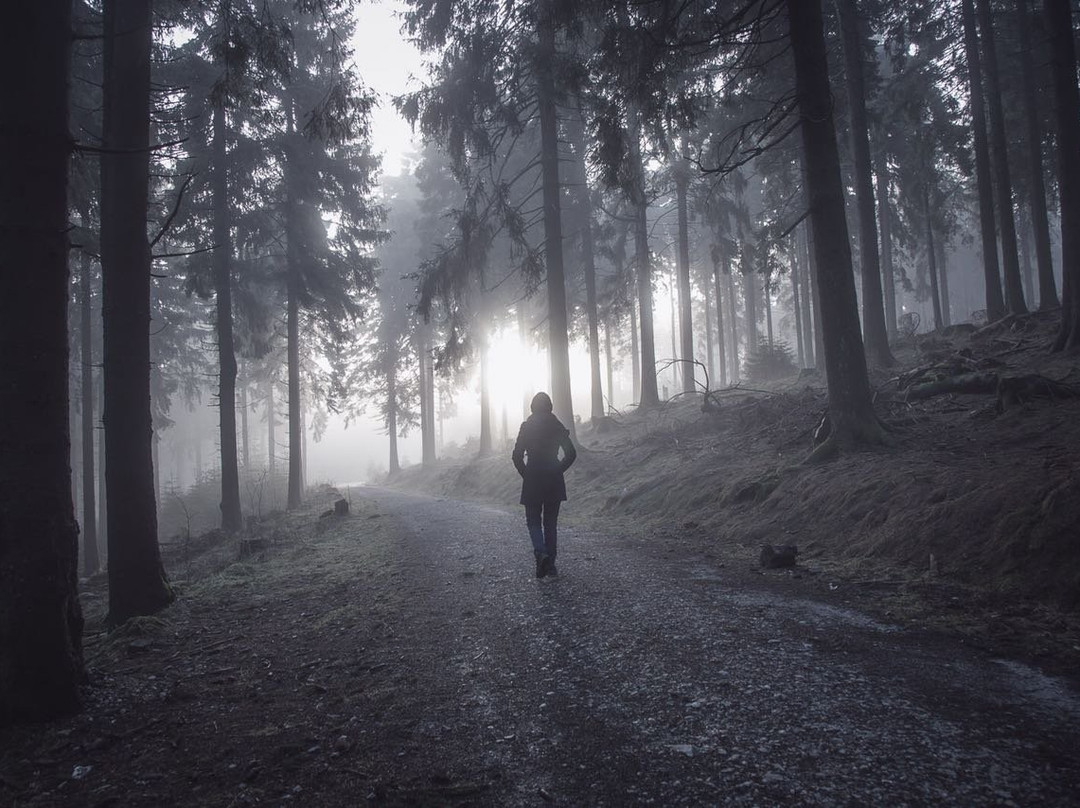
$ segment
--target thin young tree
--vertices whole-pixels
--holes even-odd
[[[82,619],[77,590],[78,534],[72,502],[69,458],[68,361],[67,175],[70,151],[68,124],[68,71],[72,38],[70,0],[40,0],[7,8],[4,46],[0,51],[0,105],[6,120],[0,131],[0,380],[0,598],[0,725],[22,720],[45,720],[75,711],[80,705],[79,686],[83,678]]]

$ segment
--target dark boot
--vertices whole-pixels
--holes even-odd
[[[543,578],[549,573],[549,560],[547,554],[536,553],[536,570],[535,574],[538,579]]]
[[[558,571],[556,567],[556,558],[555,554],[548,554],[547,575],[553,577],[558,577]]]

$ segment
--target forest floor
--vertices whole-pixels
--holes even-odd
[[[1047,354],[1051,323],[1036,315],[979,332],[919,338],[899,347],[900,367],[874,377],[891,444],[804,466],[824,403],[822,384],[813,375],[762,390],[724,390],[718,411],[701,412],[701,398],[579,429],[580,459],[569,473],[557,579],[535,580],[508,449],[493,458],[443,461],[435,470],[409,469],[395,481],[439,496],[370,488],[348,490],[350,516],[325,516],[340,493],[328,487],[312,493],[307,510],[265,518],[243,545],[218,533],[164,544],[165,561],[179,598],[167,611],[104,632],[105,580],[84,581],[86,709],[70,720],[0,730],[0,806],[39,806],[890,805],[1075,805],[1080,772],[1079,498],[1075,464],[1080,438],[1080,401],[1066,397],[1078,378],[1076,360]],[[1022,402],[1008,390],[904,400],[907,382],[960,373],[1049,378]],[[764,570],[757,561],[763,544],[797,544],[800,562],[792,569]]]

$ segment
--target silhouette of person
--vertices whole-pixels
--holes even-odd
[[[526,521],[536,560],[536,578],[542,578],[548,575],[558,575],[555,564],[557,553],[557,523],[561,502],[567,500],[564,473],[575,461],[577,454],[567,429],[553,413],[552,401],[547,393],[538,392],[531,401],[531,415],[522,423],[512,454],[512,462],[522,478],[520,503],[525,506]],[[561,446],[563,454],[562,459],[557,456]]]

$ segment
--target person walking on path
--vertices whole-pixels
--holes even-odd
[[[512,462],[522,478],[520,503],[525,506],[526,521],[536,560],[536,578],[542,578],[548,575],[558,575],[555,564],[557,553],[557,521],[561,503],[567,499],[564,473],[575,461],[577,453],[566,428],[553,413],[552,401],[547,393],[538,392],[531,401],[531,415],[522,423],[512,454]],[[563,454],[561,461],[558,455],[561,446]]]

